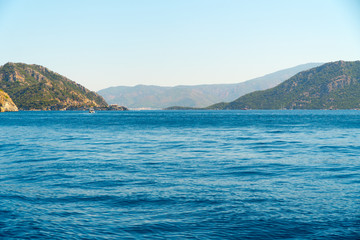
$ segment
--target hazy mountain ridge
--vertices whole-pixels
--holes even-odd
[[[75,109],[92,107],[106,107],[108,106],[105,100],[96,93],[89,90],[77,83],[40,65],[30,65],[22,63],[8,63],[0,67],[0,88],[7,92],[19,109],[23,110],[38,109],[44,110]]]
[[[210,109],[349,109],[360,108],[360,61],[349,62],[341,61],[337,61],[324,64],[318,67],[305,71],[299,73],[277,86],[268,90],[252,92],[241,97],[230,103],[218,103],[207,108]]]
[[[111,104],[115,104],[124,105],[133,108],[149,107],[150,108],[165,108],[171,106],[198,107],[205,107],[220,101],[231,101],[247,93],[254,91],[267,89],[275,86],[301,71],[306,70],[321,65],[321,63],[308,63],[291,68],[279,71],[257,78],[244,82],[233,84],[219,84],[197,85],[193,86],[185,85],[170,87],[139,85],[132,87],[121,86],[108,88],[98,91],[99,94],[103,96],[106,101]]]

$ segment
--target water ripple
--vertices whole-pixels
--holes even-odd
[[[358,162],[360,131],[360,113],[356,111],[200,111],[97,112],[93,115],[82,112],[22,112],[0,115],[0,184],[0,238],[7,239],[360,239],[359,207],[360,169]]]

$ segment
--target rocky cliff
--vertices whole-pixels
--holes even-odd
[[[17,107],[12,100],[9,95],[2,90],[0,90],[0,112],[14,111],[18,111],[18,109]]]

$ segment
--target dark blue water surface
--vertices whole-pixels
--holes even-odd
[[[92,114],[85,112],[22,112],[0,113],[0,238],[11,239],[252,239],[360,239],[360,111],[129,111],[125,112],[99,112]]]

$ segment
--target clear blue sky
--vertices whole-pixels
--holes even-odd
[[[309,62],[326,62],[340,60],[360,60],[360,0],[189,0],[100,0],[96,1],[64,0],[53,1],[47,0],[0,0],[0,65],[10,62],[20,62],[43,65],[95,91],[111,86],[145,84],[168,86],[190,84],[233,83],[240,82],[286,68]]]

